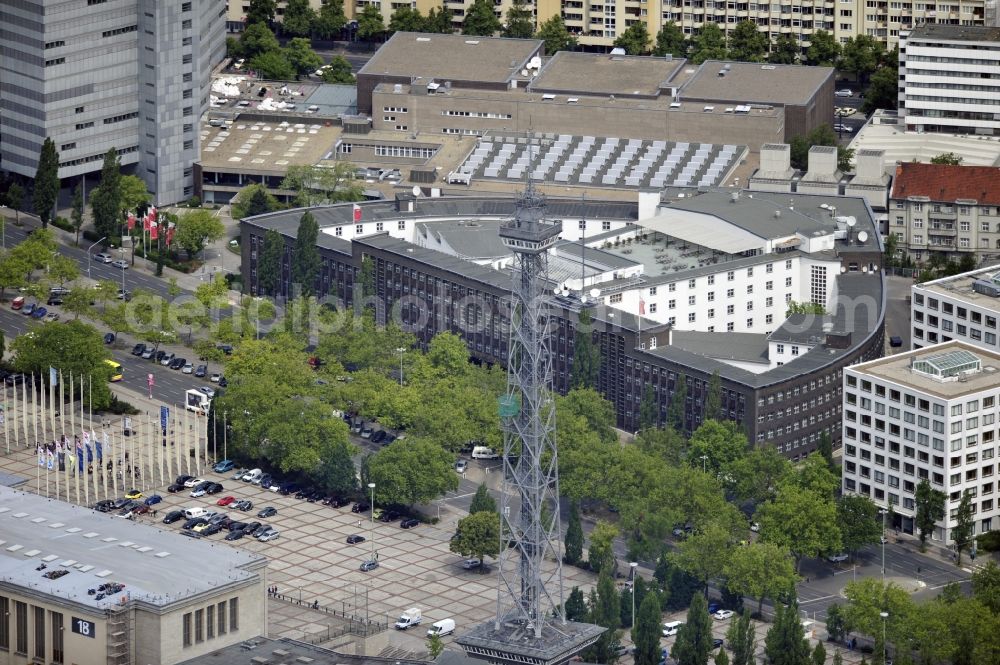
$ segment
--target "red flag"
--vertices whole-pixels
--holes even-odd
[[[640,297],[639,302],[639,314],[641,315],[645,315],[646,313],[645,301]]]
[[[166,243],[168,248],[172,242],[174,234],[175,229],[173,224],[170,224],[167,229],[166,236]]]
[[[158,236],[159,224],[153,222],[150,226],[150,240],[157,240]]]
[[[153,206],[149,208],[149,214],[151,219],[154,223],[157,219],[157,209]]]
[[[355,223],[360,223],[362,218],[362,209],[356,202],[353,206],[353,219]]]
[[[150,227],[151,225],[149,216],[148,214],[143,216],[143,228],[144,232],[148,232],[150,231]]]
[[[133,230],[135,226],[135,221],[136,221],[134,213],[129,212],[127,218],[127,226],[129,233]]]

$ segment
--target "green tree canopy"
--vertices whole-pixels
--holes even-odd
[[[625,50],[628,55],[641,55],[649,52],[650,37],[646,23],[642,20],[637,20],[627,27],[614,41],[614,46]]]
[[[60,182],[58,174],[59,164],[59,156],[54,141],[46,136],[41,149],[33,187],[33,194],[34,210],[41,220],[43,228],[47,226],[55,212],[55,206],[60,187]]]
[[[837,518],[842,538],[842,543],[844,550],[853,554],[865,545],[878,542],[882,534],[882,518],[878,511],[878,507],[867,496],[851,495],[844,495],[837,503]]]
[[[252,25],[261,23],[266,25],[271,23],[275,20],[276,8],[276,4],[275,0],[250,0],[249,4],[249,8],[246,15],[246,23],[249,29]]]
[[[281,26],[284,33],[293,36],[304,37],[309,35],[312,31],[312,27],[317,20],[317,14],[310,6],[308,0],[286,0]]]
[[[250,59],[250,66],[262,79],[279,80],[290,80],[296,78],[297,74],[295,69],[284,52],[280,50],[263,52]]]
[[[544,41],[544,50],[547,55],[551,55],[562,50],[569,50],[573,48],[577,45],[577,40],[567,29],[561,16],[557,13],[552,16],[541,24],[535,37]]]
[[[685,375],[679,374],[669,401],[667,415],[667,422],[673,429],[679,432],[684,432],[686,428],[686,405],[688,394]]]
[[[824,30],[817,30],[812,34],[810,45],[806,52],[806,64],[813,66],[824,66],[828,67],[835,66],[839,59],[840,55],[841,47],[831,32]]]
[[[425,27],[425,18],[418,9],[405,5],[401,5],[395,9],[390,18],[388,29],[391,32],[405,31],[408,32],[423,32]]]
[[[475,557],[482,563],[486,556],[495,557],[499,556],[500,546],[500,515],[495,512],[485,511],[472,514],[458,521],[456,536],[450,541],[449,550],[465,557]]]
[[[251,22],[240,36],[240,53],[249,60],[266,53],[278,52],[280,48],[279,42],[267,24],[263,22]]]
[[[47,381],[50,367],[62,372],[65,381],[69,381],[71,375],[79,387],[80,377],[86,377],[84,381],[84,404],[91,404],[95,410],[104,410],[111,402],[111,393],[108,387],[111,370],[105,362],[110,356],[102,342],[102,334],[95,328],[77,320],[61,322],[48,322],[35,327],[30,334],[19,335],[10,345],[13,356],[13,365],[18,371],[39,376],[41,380]]]
[[[321,0],[321,5],[318,12],[317,19],[314,25],[314,31],[317,36],[326,39],[330,39],[339,34],[346,23],[342,0]]]
[[[975,524],[974,508],[971,497],[970,491],[964,491],[957,509],[956,518],[956,523],[951,532],[952,539],[955,545],[957,556],[956,563],[960,566],[961,560],[962,552],[971,546],[974,538]]]
[[[236,220],[277,210],[280,206],[277,200],[262,184],[252,183],[241,189],[231,201],[231,217]]]
[[[738,593],[758,600],[758,614],[762,611],[763,601],[768,598],[773,599],[784,593],[793,590],[798,579],[791,554],[786,548],[765,542],[754,542],[746,546],[733,548],[723,572],[726,578],[728,588]]]
[[[356,84],[356,79],[353,73],[351,64],[347,59],[339,55],[335,55],[323,70],[322,79],[325,83],[351,85]]]
[[[803,488],[792,482],[785,481],[779,486],[775,498],[761,505],[754,516],[760,524],[760,539],[788,549],[795,555],[798,565],[803,557],[814,557],[838,551],[841,547],[841,536],[837,521],[836,506],[831,498]]]
[[[121,217],[122,207],[120,185],[121,181],[120,164],[116,150],[112,147],[105,155],[102,167],[100,184],[91,194],[91,204],[96,232],[102,237],[112,237],[118,232],[123,221]]]
[[[275,229],[268,229],[265,235],[258,265],[257,272],[258,283],[260,291],[263,295],[275,296],[280,282],[282,257],[285,249],[285,243],[283,238]]]
[[[225,233],[225,226],[219,217],[212,211],[205,209],[196,209],[179,214],[174,238],[174,242],[187,252],[189,258],[193,259],[197,253],[202,251],[207,243],[214,242],[223,237]]]
[[[590,543],[588,553],[588,563],[593,572],[612,571],[616,568],[616,559],[613,547],[613,543],[618,534],[618,529],[607,521],[599,520],[595,525],[590,534]]]
[[[810,653],[808,641],[806,640],[798,609],[798,603],[794,601],[787,606],[777,603],[774,622],[765,637],[765,647],[764,651],[769,663],[776,665],[810,665]]]
[[[943,519],[945,514],[945,506],[947,497],[940,491],[932,488],[927,479],[922,479],[917,486],[915,496],[916,513],[914,519],[914,523],[919,535],[921,551],[926,548],[926,541],[936,527],[937,522]]]
[[[703,595],[698,594],[693,597],[687,614],[686,621],[679,629],[671,654],[678,665],[706,665],[708,660],[712,645],[712,619],[708,612],[707,603]]]
[[[726,59],[728,54],[725,35],[715,22],[705,22],[699,33],[692,41],[691,59],[694,64],[701,64],[707,60]]]
[[[876,70],[885,54],[885,45],[874,37],[867,35],[858,35],[850,38],[842,45],[839,67],[840,70],[853,73],[862,81],[866,81],[871,74]]]
[[[442,5],[440,8],[431,8],[426,18],[425,31],[431,33],[450,34],[454,32],[452,17],[452,11],[447,7]]]
[[[584,538],[578,505],[576,501],[570,501],[569,513],[568,515],[564,546],[564,562],[570,565],[576,565],[582,560],[583,542]]]
[[[378,5],[372,4],[366,4],[362,10],[357,16],[358,26],[357,34],[359,38],[365,41],[374,41],[381,38],[384,34],[385,30],[385,25],[384,18],[378,8]]]
[[[378,502],[385,504],[413,505],[430,501],[458,488],[460,478],[453,470],[454,457],[434,442],[409,436],[406,440],[397,441],[373,455],[369,462],[370,481],[376,484],[375,495]]]
[[[495,499],[491,496],[485,483],[481,483],[478,488],[470,504],[469,513],[474,514],[480,512],[498,512]]]
[[[896,110],[898,105],[898,68],[885,66],[880,68],[872,75],[861,110],[864,114],[869,114],[878,109]]]
[[[728,45],[728,55],[730,59],[748,62],[763,62],[768,49],[769,41],[766,33],[761,31],[753,21],[744,20],[737,24],[729,34]]]
[[[506,14],[506,23],[503,27],[502,36],[510,38],[518,38],[527,39],[533,36],[535,28],[535,22],[531,7],[527,4],[526,0],[512,0],[512,3]]]
[[[307,211],[301,216],[292,257],[292,283],[298,286],[304,295],[310,295],[314,292],[316,279],[319,273],[320,259],[317,245],[318,233],[318,224],[312,214]]]
[[[75,244],[79,246],[79,237],[84,221],[84,204],[82,190],[82,182],[74,188],[71,203],[71,223],[75,233]]]
[[[838,168],[843,171],[850,171],[851,167],[850,163],[854,152],[844,148],[838,144],[837,136],[829,124],[824,124],[817,127],[807,135],[794,136],[790,141],[790,157],[793,168],[805,170],[808,166],[808,153],[810,148],[815,145],[824,146],[836,146],[838,151]]]
[[[304,37],[298,37],[290,40],[282,52],[285,57],[295,72],[296,79],[309,75],[323,65],[323,60],[312,48],[310,40]]]
[[[653,51],[653,55],[660,57],[671,55],[676,58],[684,57],[687,53],[688,43],[681,28],[677,24],[672,21],[664,21],[660,29],[657,34]]]
[[[744,610],[739,616],[734,617],[727,631],[725,641],[733,655],[731,661],[731,665],[756,665],[756,634],[749,610]]]
[[[584,308],[580,312],[577,325],[574,334],[574,350],[572,358],[571,375],[571,388],[595,388],[599,377],[600,369],[600,351],[592,341],[592,319],[589,309]]]
[[[495,6],[491,0],[475,0],[467,10],[463,23],[462,34],[473,36],[492,36],[501,30],[501,23],[495,12]]]
[[[661,616],[660,599],[654,591],[646,594],[637,610],[637,614],[632,631],[632,640],[635,647],[634,661],[635,665],[656,665],[661,659],[661,648],[660,644],[661,630]]]
[[[788,34],[781,34],[775,41],[768,58],[768,62],[775,64],[797,64],[801,55],[801,51],[799,43],[795,36]]]
[[[745,432],[739,424],[733,421],[722,421],[707,419],[692,433],[689,443],[688,462],[696,469],[706,468],[708,472],[716,475],[739,460],[749,452],[749,445]]]

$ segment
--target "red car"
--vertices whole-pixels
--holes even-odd
[[[222,506],[228,506],[236,501],[235,497],[231,496],[226,496],[221,498],[217,501],[217,505]]]

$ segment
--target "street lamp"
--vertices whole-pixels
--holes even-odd
[[[0,234],[2,234],[2,245],[4,249],[6,249],[5,238],[6,213],[2,213],[0,216]],[[6,210],[8,206],[4,205],[0,205],[0,210]]]
[[[103,237],[90,245],[87,250],[88,262],[88,278],[91,278],[91,269],[92,259],[91,250],[98,244],[102,242],[107,239],[107,237]]]
[[[635,581],[638,562],[629,562],[630,571],[631,591],[631,623],[634,632],[636,623],[635,610]]]
[[[403,355],[406,350],[404,347],[397,347],[396,350],[400,355],[400,386],[403,387]]]
[[[699,457],[703,462],[703,473],[707,473],[707,468],[706,466],[708,457],[707,455],[703,455]]]
[[[882,517],[882,528],[881,543],[882,565],[881,572],[883,585],[884,584],[885,570],[885,543],[886,545],[885,524],[886,516],[888,512],[886,508],[882,508],[878,510]]]
[[[883,626],[882,643],[882,665],[885,665],[886,661],[886,624],[888,616],[888,613],[884,611],[880,612],[880,616],[882,619]]]
[[[369,481],[368,487],[371,491],[370,520],[370,530],[371,552],[370,560],[375,561],[374,525],[374,494],[375,484]]]

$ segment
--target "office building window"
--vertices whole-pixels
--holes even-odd
[[[238,630],[239,628],[238,603],[239,599],[235,597],[229,600],[229,620],[230,630],[234,632]]]
[[[215,636],[215,605],[209,605],[206,609],[206,629],[207,639],[213,639]]]
[[[28,644],[28,625],[27,604],[19,601],[15,601],[15,637],[16,639],[15,652],[21,655],[27,656]]]
[[[9,629],[10,603],[9,599],[5,597],[0,597],[0,649],[10,649],[10,633]]]
[[[184,647],[188,647],[192,645],[192,613],[188,612],[183,615],[182,624],[182,642]]]
[[[226,634],[227,630],[226,623],[226,601],[223,601],[217,604],[217,632],[220,636]]]
[[[34,640],[33,650],[35,659],[44,661],[46,656],[45,625],[45,608],[41,607],[33,606]]]
[[[63,665],[65,660],[64,649],[64,639],[63,632],[64,628],[63,615],[62,613],[52,611],[50,614],[50,619],[53,649],[52,654],[52,662],[58,665]]]
[[[195,642],[200,643],[204,641],[204,609],[199,609],[194,611],[194,620]]]

